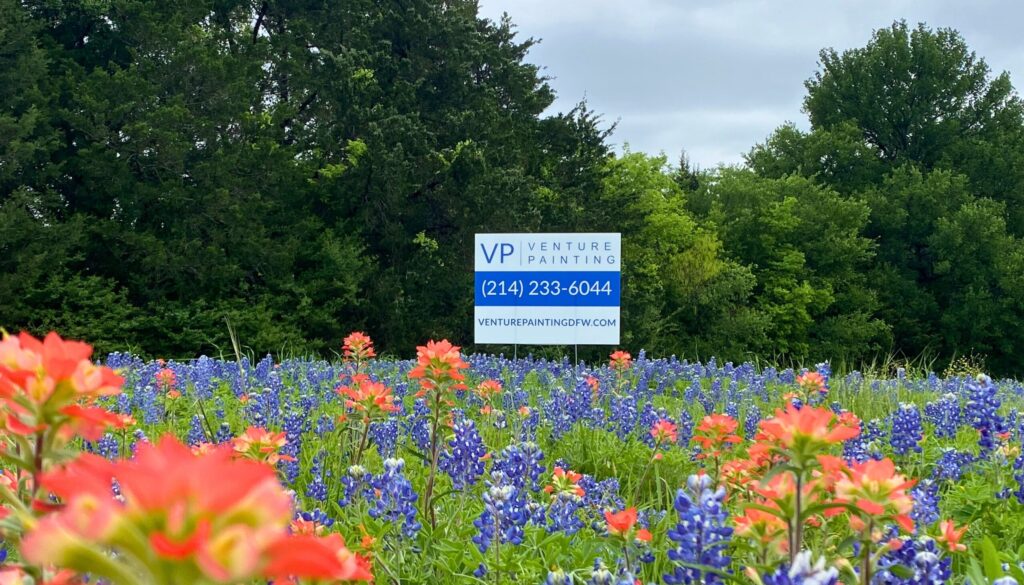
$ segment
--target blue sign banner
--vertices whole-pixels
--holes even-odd
[[[618,307],[620,303],[621,279],[619,272],[595,271],[549,272],[544,271],[528,272],[485,271],[475,273],[475,306],[483,307]]]

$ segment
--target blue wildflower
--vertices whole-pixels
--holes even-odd
[[[734,529],[727,525],[728,514],[724,507],[725,490],[721,486],[716,491],[711,490],[712,479],[708,476],[691,475],[688,479],[686,488],[678,489],[674,505],[679,517],[679,523],[668,532],[668,537],[678,544],[668,551],[669,560],[721,570],[725,570],[730,561],[727,552],[728,541]],[[724,582],[718,575],[692,566],[677,566],[672,571],[664,576],[665,582],[671,585],[680,584],[703,583],[709,585]]]
[[[409,480],[404,476],[403,471],[405,463],[403,459],[392,459],[384,460],[384,473],[371,479],[371,484],[377,495],[373,506],[369,511],[370,517],[386,522],[397,523],[402,520],[402,535],[412,539],[419,532],[421,525],[416,519],[417,510],[415,504],[418,498]]]
[[[928,478],[915,486],[911,489],[910,494],[913,499],[913,507],[910,515],[917,530],[932,524],[938,521],[940,516],[939,507],[939,503],[938,484]]]
[[[485,482],[487,488],[483,495],[485,507],[481,514],[473,523],[479,532],[471,538],[481,552],[486,552],[496,537],[502,543],[521,544],[523,537],[523,527],[529,518],[526,509],[525,495],[512,484],[502,471],[491,472],[491,478]]]
[[[460,490],[470,485],[474,485],[484,471],[485,465],[482,459],[486,453],[486,448],[478,432],[474,421],[463,416],[461,412],[455,411],[453,429],[454,436],[448,444],[450,448],[441,453],[439,463],[439,468],[451,477],[454,489]]]
[[[337,504],[343,507],[348,506],[356,498],[367,497],[372,495],[372,475],[363,467],[359,465],[353,465],[348,468],[347,474],[342,477],[341,481],[343,488],[343,493]]]
[[[940,398],[925,405],[924,413],[928,421],[934,425],[934,436],[938,438],[954,438],[962,419],[960,403],[956,396],[951,393],[946,393]]]
[[[891,550],[884,554],[879,560],[876,574],[872,580],[872,584],[913,585],[944,585],[951,577],[951,559],[943,554],[933,539],[925,537],[916,540],[905,538],[901,539],[902,545],[898,550]],[[899,571],[893,570],[898,566],[903,568]]]
[[[940,480],[944,480],[959,481],[965,472],[968,465],[974,460],[970,453],[962,452],[956,450],[952,448],[945,448],[936,463],[936,467],[933,478]]]
[[[579,517],[578,512],[582,506],[582,498],[571,493],[559,493],[554,495],[547,511],[547,516],[549,520],[548,531],[552,533],[557,532],[563,532],[568,535],[574,534],[585,525]]]
[[[968,398],[966,411],[969,424],[980,432],[979,445],[981,449],[982,458],[996,447],[996,435],[1006,431],[1004,420],[998,413],[1001,404],[996,387],[988,376],[982,374],[977,377],[976,381],[967,385],[968,391]]]
[[[370,423],[369,435],[375,445],[379,455],[383,459],[391,458],[395,456],[396,452],[399,428],[399,422],[397,418],[390,418],[387,420]]]
[[[919,453],[923,450],[919,444],[923,437],[923,431],[920,413],[916,405],[903,403],[893,416],[892,431],[890,437],[890,443],[896,455],[905,455],[911,451]]]

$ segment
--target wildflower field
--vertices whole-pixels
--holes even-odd
[[[106,582],[115,584],[244,583],[388,583],[673,584],[988,583],[1002,585],[1024,582],[1024,464],[1020,407],[1024,384],[974,373],[876,378],[853,372],[838,376],[824,363],[804,371],[654,358],[615,351],[608,362],[594,365],[464,354],[447,341],[425,343],[409,361],[377,359],[371,338],[357,332],[346,338],[340,361],[200,359],[186,363],[149,361],[118,353],[94,363],[90,346],[57,337],[5,336],[0,344],[0,428],[3,434],[0,522],[5,548],[1,584]]]

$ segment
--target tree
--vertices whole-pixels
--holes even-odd
[[[987,64],[968,47],[964,39],[953,29],[930,30],[923,23],[912,30],[902,21],[876,31],[866,47],[838,53],[830,48],[821,52],[821,69],[806,83],[807,93],[804,105],[814,129],[832,132],[852,124],[890,169],[909,163],[922,169],[945,168],[967,175],[975,194],[1007,202],[1011,232],[1024,234],[1024,116],[1024,104],[1016,93],[1006,72],[993,77]]]
[[[691,196],[691,206],[706,223],[716,226],[726,256],[751,269],[757,281],[753,304],[768,318],[766,350],[779,357],[794,359],[862,359],[888,348],[889,328],[878,316],[878,302],[864,275],[874,255],[874,245],[862,235],[870,210],[862,201],[842,196],[807,179],[793,175],[780,179],[765,179],[747,170],[724,168],[706,182],[700,192]]]

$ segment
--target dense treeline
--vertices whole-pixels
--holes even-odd
[[[583,104],[567,114],[545,115],[554,94],[537,68],[523,60],[533,41],[517,39],[511,23],[479,19],[475,1],[217,0],[213,2],[120,0],[0,1],[0,325],[88,338],[102,350],[131,348],[169,357],[229,349],[228,323],[253,351],[330,351],[345,332],[363,327],[386,349],[408,348],[428,337],[472,338],[472,234],[485,231],[622,231],[624,246],[623,344],[665,354],[804,360],[827,358],[857,361],[890,354],[950,356],[970,352],[984,354],[995,369],[1019,371],[1024,352],[1024,110],[1006,75],[994,76],[955,31],[897,25],[877,31],[864,49],[822,53],[820,70],[806,84],[810,132],[785,124],[748,154],[746,166],[702,171],[638,153],[612,154],[608,127]]]

